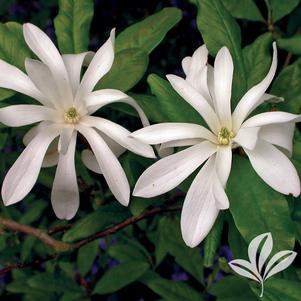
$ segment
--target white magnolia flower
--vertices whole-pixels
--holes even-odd
[[[229,202],[224,190],[230,173],[233,149],[239,146],[243,148],[257,174],[269,185],[274,189],[284,194],[292,194],[296,197],[300,192],[300,183],[296,170],[286,155],[291,154],[292,150],[292,139],[294,127],[298,115],[282,112],[269,112],[256,115],[246,119],[254,109],[271,96],[264,94],[272,80],[276,70],[277,60],[276,44],[274,44],[273,60],[269,72],[263,80],[248,91],[242,98],[232,114],[230,105],[233,70],[233,64],[231,55],[226,47],[221,48],[216,57],[214,68],[207,63],[208,52],[205,46],[200,47],[193,56],[184,58],[182,64],[186,75],[186,79],[173,75],[166,76],[174,89],[201,115],[208,125],[209,129],[197,124],[183,123],[164,123],[150,126],[135,132],[131,135],[145,143],[154,144],[162,144],[161,149],[183,146],[191,146],[183,150],[161,159],[146,170],[139,179],[134,190],[134,196],[151,197],[167,192],[174,188],[204,163],[191,185],[186,196],[182,210],[181,223],[182,236],[188,246],[193,247],[199,244],[206,236],[212,227],[221,209],[229,208]]]
[[[93,152],[87,150],[83,152],[82,158],[87,167],[98,172],[102,172],[109,187],[116,198],[122,205],[128,205],[130,193],[129,185],[125,174],[116,156],[121,153],[120,149],[127,149],[143,156],[154,157],[153,149],[149,145],[128,137],[130,132],[119,125],[103,118],[90,115],[105,105],[117,101],[126,103],[132,106],[137,110],[144,125],[149,125],[147,118],[135,101],[122,92],[114,89],[93,90],[98,81],[110,70],[114,59],[114,45],[115,31],[112,30],[110,37],[95,54],[89,52],[78,54],[71,54],[61,55],[47,35],[35,26],[31,24],[25,24],[23,30],[25,41],[30,48],[40,60],[26,59],[25,64],[27,75],[12,65],[0,60],[0,87],[15,90],[31,97],[38,101],[41,105],[13,105],[0,109],[0,121],[6,125],[14,127],[40,122],[37,126],[33,127],[24,137],[25,149],[8,172],[4,180],[2,188],[2,197],[5,205],[11,205],[21,200],[30,192],[38,177],[41,166],[45,167],[57,165],[55,177],[52,188],[51,199],[54,211],[59,218],[70,219],[74,216],[79,206],[79,195],[74,160],[77,132],[83,135],[89,144]],[[88,67],[81,80],[82,65],[88,63]]]

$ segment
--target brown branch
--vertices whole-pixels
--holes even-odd
[[[50,229],[47,231],[48,235],[50,235],[61,232],[68,230],[72,227],[72,224],[66,224],[66,225],[54,227],[55,228]]]
[[[52,259],[57,258],[59,252],[71,252],[79,249],[83,246],[93,241],[113,234],[121,230],[142,220],[161,213],[178,211],[182,208],[178,207],[158,207],[149,210],[135,217],[135,216],[129,218],[115,225],[104,230],[94,234],[72,245],[54,239],[47,235],[44,231],[25,225],[19,224],[13,221],[4,218],[0,218],[0,225],[6,228],[27,234],[32,235],[36,237],[44,243],[54,248],[57,253],[52,254],[44,258],[34,260],[30,262],[26,263],[14,263],[0,270],[0,277],[11,271],[15,269],[23,269],[23,268],[39,266],[43,263]],[[52,229],[48,231],[48,234],[51,234],[66,230],[66,228],[71,227],[71,225],[64,226],[58,227]],[[66,248],[59,248],[64,246]]]
[[[18,223],[12,220],[6,218],[0,217],[0,224],[3,228],[23,233],[34,236],[45,244],[53,248],[56,252],[60,252],[71,251],[73,247],[73,246],[64,242],[54,239],[48,235],[45,231],[23,224]]]

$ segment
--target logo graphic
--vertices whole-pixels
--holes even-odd
[[[261,293],[260,297],[262,297],[264,292],[264,281],[279,272],[287,268],[294,260],[297,254],[295,251],[284,250],[277,253],[268,261],[268,257],[270,256],[273,246],[273,241],[271,233],[264,233],[254,238],[249,245],[248,250],[249,261],[244,260],[240,259],[233,260],[229,262],[230,267],[237,273],[244,277],[254,280],[261,284]]]

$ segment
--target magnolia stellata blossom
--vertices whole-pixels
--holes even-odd
[[[83,163],[89,168],[103,174],[106,181],[113,194],[120,203],[126,206],[129,202],[130,190],[126,176],[116,156],[127,149],[145,157],[155,157],[153,150],[149,145],[128,137],[130,132],[116,123],[99,117],[90,116],[96,111],[107,104],[118,101],[126,103],[132,106],[137,110],[144,125],[149,125],[147,118],[136,102],[121,91],[112,89],[93,90],[98,81],[110,70],[114,59],[114,47],[115,31],[112,30],[109,38],[95,54],[90,52],[61,55],[47,35],[34,25],[26,23],[23,27],[23,32],[26,43],[40,60],[26,59],[25,64],[27,75],[14,66],[0,60],[0,87],[15,90],[31,97],[38,101],[40,105],[12,105],[0,109],[0,121],[8,126],[16,127],[41,122],[30,130],[24,137],[25,149],[8,172],[4,180],[2,188],[2,197],[5,205],[11,205],[21,200],[29,193],[36,181],[41,167],[57,166],[51,194],[51,200],[54,211],[59,218],[69,219],[74,216],[79,206],[79,195],[74,160],[76,141],[78,132],[85,137],[92,150],[85,150],[82,154]],[[81,80],[81,71],[83,64],[89,65]]]
[[[166,75],[169,81],[178,94],[198,112],[208,125],[209,129],[197,124],[185,123],[163,123],[146,127],[133,133],[132,136],[146,143],[153,144],[161,144],[161,149],[183,146],[191,146],[183,150],[159,160],[145,171],[137,181],[133,195],[144,197],[152,197],[169,191],[178,185],[193,172],[204,163],[188,190],[183,206],[181,217],[181,227],[183,239],[189,247],[193,247],[199,244],[206,236],[212,227],[221,209],[227,209],[229,205],[229,200],[224,190],[230,173],[232,158],[232,149],[239,146],[243,148],[257,174],[269,185],[274,189],[284,194],[292,194],[297,197],[300,192],[300,182],[295,168],[287,157],[292,151],[292,139],[295,123],[298,119],[298,115],[282,112],[266,112],[247,118],[254,109],[272,96],[264,94],[275,74],[277,62],[277,51],[274,43],[273,59],[269,72],[263,80],[253,87],[242,97],[235,110],[231,113],[231,99],[233,68],[232,58],[228,49],[224,47],[220,49],[215,59],[214,68],[207,63],[208,52],[205,45],[196,50],[192,57],[187,57],[183,59],[182,63],[186,79],[173,75]]]

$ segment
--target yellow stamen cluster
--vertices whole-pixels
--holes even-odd
[[[224,145],[228,145],[230,142],[233,137],[234,139],[234,135],[233,132],[228,129],[229,128],[223,127],[222,127],[218,133],[218,137],[217,137],[219,144]]]
[[[74,124],[78,122],[80,118],[80,116],[77,111],[74,107],[72,107],[68,109],[68,111],[64,114],[64,118],[65,122],[70,124]]]

